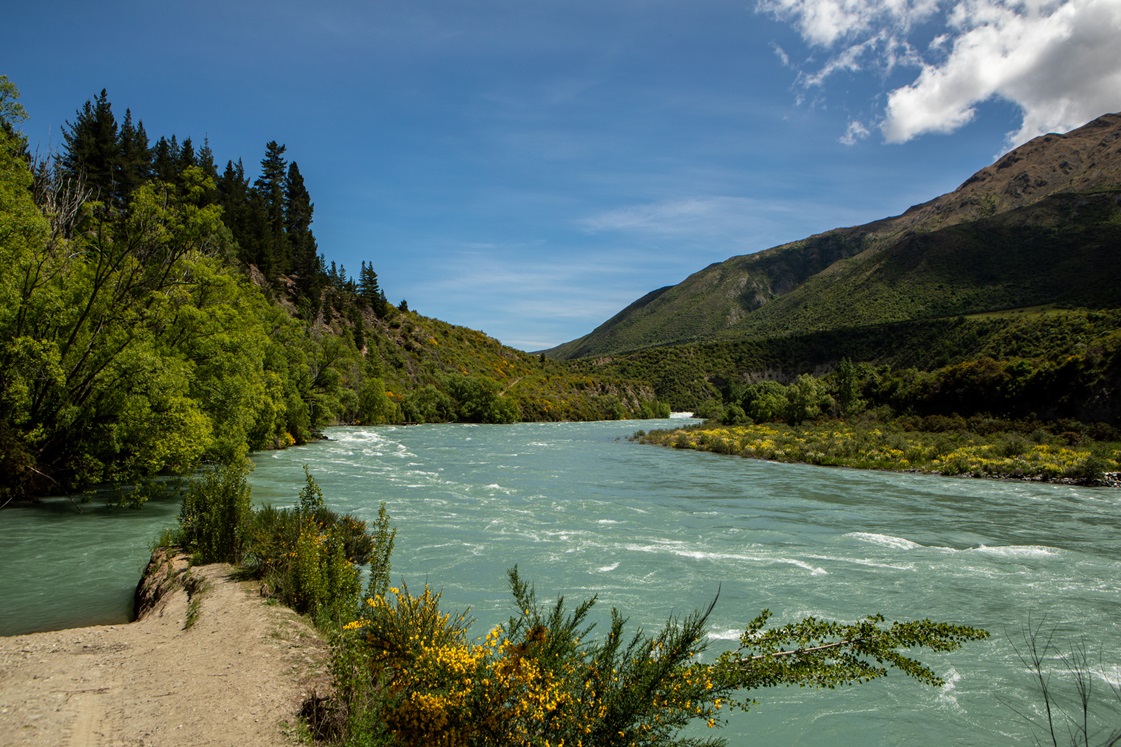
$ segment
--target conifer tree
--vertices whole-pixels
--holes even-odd
[[[217,183],[219,176],[217,171],[213,153],[209,143],[208,137],[204,137],[204,143],[202,147],[198,152],[197,163],[211,179]]]
[[[291,254],[291,271],[296,275],[296,285],[302,299],[307,302],[311,317],[317,313],[319,297],[325,281],[322,262],[311,226],[314,207],[297,164],[294,160],[288,167],[285,182],[285,232]]]
[[[248,255],[248,216],[249,182],[245,175],[243,162],[239,159],[236,164],[232,160],[228,161],[222,175],[216,180],[217,192],[217,201],[223,212],[223,221],[230,230],[238,247],[238,258],[247,265],[252,261]]]
[[[122,205],[126,203],[136,189],[151,177],[151,164],[152,156],[147,135],[142,121],[133,126],[131,110],[127,109],[119,131],[119,154],[116,180],[117,198]]]
[[[177,175],[181,175],[186,168],[197,165],[197,160],[195,150],[191,138],[187,137],[183,141],[180,147],[178,155],[176,159],[176,167]]]
[[[380,318],[385,316],[388,308],[388,303],[384,294],[380,287],[377,275],[372,265],[362,261],[359,277],[359,298]]]
[[[152,171],[155,178],[168,183],[174,183],[178,175],[178,166],[180,154],[180,146],[175,135],[172,135],[170,140],[164,137],[160,138],[152,150]]]
[[[266,153],[261,162],[261,174],[255,182],[254,187],[263,208],[267,224],[267,233],[263,238],[261,270],[271,279],[290,271],[290,252],[285,231],[285,188],[287,173],[287,164],[284,158],[285,146],[270,140],[266,145]],[[266,273],[265,267],[270,268]]]
[[[63,129],[65,149],[61,162],[66,177],[74,181],[81,181],[93,193],[95,198],[117,208],[123,207],[117,199],[117,179],[121,155],[117,124],[105,88],[95,101],[88,101],[77,111],[74,123],[68,121]]]

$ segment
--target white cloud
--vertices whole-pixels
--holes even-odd
[[[987,0],[956,5],[951,19],[960,29],[944,62],[925,66],[914,83],[890,92],[882,131],[889,142],[902,142],[927,132],[950,132],[973,119],[977,104],[998,97],[1018,104],[1024,114],[1020,130],[1009,134],[1009,147],[1046,132],[1069,130],[1107,111],[1121,108],[1121,56],[1117,56],[1117,43],[1121,36],[1121,3],[1116,0],[1072,0],[1059,4],[1044,4],[1029,8]]]
[[[871,133],[866,126],[861,122],[857,120],[852,120],[849,124],[845,134],[840,138],[840,142],[845,145],[851,146],[868,137]]]
[[[886,25],[904,32],[933,15],[938,7],[937,0],[759,0],[758,9],[779,19],[793,22],[807,41],[816,46],[831,47],[841,40],[862,35],[870,31],[874,33]]]
[[[829,77],[839,71],[859,72],[873,67],[882,74],[898,67],[914,66],[919,70],[912,82],[889,91],[880,127],[887,142],[903,142],[927,133],[950,133],[974,119],[979,104],[998,99],[1018,106],[1023,116],[1019,128],[1007,135],[1009,148],[1045,132],[1070,130],[1106,112],[1121,110],[1121,55],[1116,54],[1121,32],[1121,0],[960,0],[940,6],[932,0],[760,0],[759,9],[795,26],[809,45],[833,50],[825,62],[799,76],[802,86],[823,86]],[[934,32],[923,53],[917,52],[910,37],[918,24],[925,24],[924,33]],[[854,133],[850,127],[841,142],[851,142]]]

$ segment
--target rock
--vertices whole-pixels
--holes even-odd
[[[154,551],[136,588],[134,595],[133,620],[140,620],[161,608],[161,603],[169,592],[183,588],[186,575],[190,565],[189,557],[178,548],[159,547]]]

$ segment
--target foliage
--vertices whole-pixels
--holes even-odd
[[[0,498],[86,490],[100,484],[123,486],[169,474],[186,474],[205,462],[237,464],[252,450],[300,444],[317,437],[324,426],[345,423],[548,420],[647,417],[666,412],[648,385],[630,380],[570,373],[564,366],[507,348],[482,334],[395,309],[387,303],[372,265],[363,261],[359,284],[340,266],[326,267],[312,231],[314,205],[298,166],[276,140],[267,143],[259,177],[252,181],[239,160],[218,175],[208,143],[197,150],[189,138],[161,137],[151,147],[142,122],[116,116],[105,91],[81,107],[66,128],[64,152],[32,165],[16,128],[25,116],[14,85],[0,77],[0,260],[5,267],[0,287]],[[147,493],[131,491],[134,504]]]
[[[336,649],[333,667],[347,725],[343,741],[349,744],[422,745],[722,745],[719,738],[691,739],[679,734],[693,720],[717,727],[732,708],[749,708],[754,693],[762,688],[791,685],[827,688],[883,677],[891,666],[925,684],[941,685],[938,675],[902,651],[922,647],[945,652],[988,635],[979,629],[924,620],[886,625],[879,615],[849,625],[813,619],[766,630],[766,611],[747,627],[739,647],[705,664],[698,657],[707,648],[706,621],[713,607],[667,622],[657,633],[624,633],[625,619],[613,609],[609,629],[601,639],[594,638],[587,617],[595,603],[594,597],[568,610],[563,599],[544,606],[514,568],[509,575],[517,613],[478,642],[469,639],[466,615],[441,612],[438,595],[426,587],[418,596],[401,587],[368,597],[358,618],[346,626]]]
[[[251,492],[247,479],[246,465],[229,465],[204,470],[190,480],[182,502],[174,544],[180,545],[200,564],[219,562],[240,563],[246,550],[251,520]]]
[[[301,613],[309,615],[322,628],[336,628],[349,621],[362,591],[359,568],[374,559],[386,563],[394,534],[389,531],[383,508],[373,534],[369,533],[366,522],[334,512],[326,507],[319,487],[305,466],[306,485],[300,492],[298,505],[290,509],[279,509],[269,506],[254,510],[244,565],[250,576],[261,578],[272,596]]]
[[[934,419],[899,420],[894,422],[829,420],[798,426],[771,423],[740,426],[705,425],[645,433],[637,439],[646,443],[775,461],[873,469],[904,470],[937,474],[1069,481],[1087,484],[1102,484],[1107,473],[1121,472],[1121,444],[1094,442],[1075,436],[1082,443],[1071,445],[1069,435],[1052,433],[1040,424],[943,418],[944,424]],[[918,430],[924,427],[940,430]]]

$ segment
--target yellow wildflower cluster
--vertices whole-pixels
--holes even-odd
[[[645,434],[641,440],[673,447],[700,450],[766,460],[871,469],[908,470],[954,475],[1033,478],[1047,480],[1070,479],[1093,479],[1095,472],[1121,470],[1121,454],[1115,449],[1107,452],[1087,446],[1071,447],[1049,443],[1031,443],[1021,434],[998,433],[987,435],[963,432],[933,432],[911,431],[892,426],[858,427],[839,421],[794,426],[768,424],[745,426],[704,426]]]
[[[557,636],[535,618],[535,610],[527,608],[513,638],[504,626],[493,627],[482,641],[467,639],[464,619],[438,611],[439,596],[427,588],[415,597],[406,590],[390,588],[387,594],[366,599],[364,616],[344,627],[345,644],[360,647],[368,681],[376,684],[379,716],[398,745],[498,745],[520,747],[563,744],[572,747],[601,743],[607,722],[618,716],[618,700],[629,690],[623,672],[614,667],[604,672],[591,658],[579,635]],[[635,723],[633,716],[623,737],[610,740],[614,744],[653,744],[672,727],[666,714],[703,721],[715,726],[720,704],[707,666],[692,664],[667,668],[655,690],[652,709]],[[663,657],[663,651],[655,646],[648,655],[629,662],[631,674]]]

